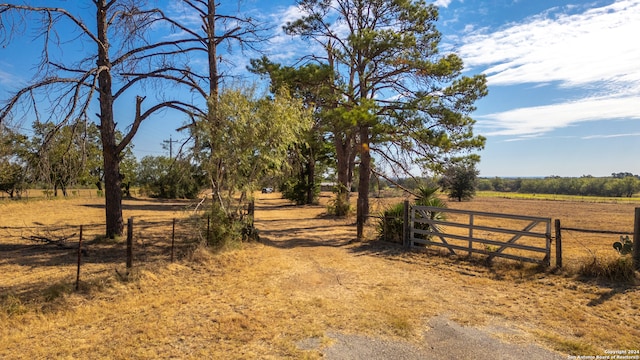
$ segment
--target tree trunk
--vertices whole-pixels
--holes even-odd
[[[361,241],[364,237],[364,225],[366,224],[369,213],[369,192],[370,182],[371,162],[371,158],[369,146],[369,131],[368,127],[364,126],[360,129],[360,137],[361,141],[360,152],[359,179],[358,188],[357,211],[356,219],[357,233],[357,239]]]
[[[100,110],[100,129],[103,151],[104,164],[106,231],[106,236],[112,238],[123,235],[124,224],[122,214],[122,206],[121,179],[119,170],[120,162],[120,155],[117,151],[113,105],[114,101],[112,91],[111,65],[109,55],[109,44],[107,32],[108,28],[107,15],[108,5],[106,0],[97,0],[97,25],[98,29],[97,36],[101,43],[98,47],[98,56],[97,65],[101,70],[98,76],[98,83]]]
[[[315,199],[315,154],[312,148],[309,148],[309,156],[307,166],[307,198],[306,200],[307,204],[313,204]]]
[[[217,56],[216,29],[215,16],[216,18],[216,0],[208,0],[207,8],[208,12],[206,20],[206,29],[208,40],[207,48],[208,56],[210,97],[214,100],[213,109],[210,109],[215,117],[216,113],[215,109],[219,95],[218,93],[219,89],[219,77],[217,64],[218,60]]]
[[[104,172],[105,186],[105,199],[106,221],[106,234],[110,239],[123,234],[124,225],[122,213],[122,193],[120,188],[121,180],[119,169],[119,157],[106,148],[103,149],[105,173]]]
[[[337,171],[337,179],[339,187],[340,187],[339,192],[341,193],[342,191],[346,192],[346,200],[349,201],[349,194],[351,186],[350,165],[351,154],[350,153],[350,143],[348,140],[348,138],[344,139],[339,136],[334,137],[334,142],[336,149]]]

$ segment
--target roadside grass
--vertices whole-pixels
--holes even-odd
[[[330,331],[398,338],[419,343],[429,319],[443,313],[462,325],[489,329],[494,336],[516,343],[540,342],[566,355],[599,355],[603,349],[633,349],[640,337],[636,286],[577,277],[575,269],[548,270],[529,264],[498,261],[487,267],[480,259],[468,259],[405,251],[393,245],[373,241],[349,243],[356,236],[352,219],[323,218],[324,206],[293,207],[271,194],[260,197],[257,204],[257,225],[261,229],[262,243],[245,243],[239,248],[213,254],[206,248],[193,245],[175,263],[169,263],[165,247],[158,255],[140,256],[130,277],[122,279],[114,271],[124,267],[122,242],[95,243],[105,261],[85,264],[80,291],[73,291],[75,272],[74,254],[55,249],[9,251],[0,253],[0,358],[169,358],[320,359],[322,347],[331,343],[325,332]],[[472,202],[448,203],[452,207],[542,216],[562,216],[567,223],[623,228],[634,218],[625,204],[589,204],[583,208],[582,203],[477,198]],[[39,223],[54,224],[100,223],[103,215],[99,202],[89,203],[82,199],[20,203],[0,203],[2,226]],[[583,237],[579,234],[570,234],[564,247],[570,264],[587,264],[594,256],[616,255],[608,239]],[[125,216],[170,218],[183,215],[188,204],[175,205],[141,200],[130,204]],[[43,247],[5,236],[0,238],[0,246]],[[318,338],[319,348],[302,349],[296,344],[310,338]],[[155,250],[152,240],[135,243],[139,252]],[[166,238],[169,228],[154,229]],[[369,234],[376,236],[372,224]]]

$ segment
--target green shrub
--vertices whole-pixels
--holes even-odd
[[[403,223],[404,203],[398,203],[384,210],[377,225],[377,230],[379,238],[383,240],[398,243],[402,243],[403,241],[402,234],[403,236]]]
[[[404,203],[398,203],[384,210],[380,217],[377,227],[379,238],[393,242],[402,243],[403,226]],[[436,196],[438,188],[420,187],[418,190],[418,196],[414,203],[415,206],[446,207],[446,203]],[[433,220],[445,220],[445,213],[438,211],[420,211],[423,217]],[[430,224],[416,224],[415,227],[422,230],[429,230]],[[427,238],[423,235],[415,235],[419,238]]]
[[[209,214],[209,231],[205,234],[207,244],[218,249],[225,249],[238,247],[242,241],[249,241],[258,240],[258,232],[253,226],[250,216],[242,219],[227,215],[219,206],[213,206]]]
[[[308,204],[308,191],[312,185],[302,181],[298,179],[292,179],[280,185],[280,190],[282,193],[283,198],[293,201],[298,205]],[[320,185],[313,185],[313,203],[317,203],[318,196],[320,192]]]
[[[327,210],[329,214],[337,216],[342,217],[346,216],[350,214],[352,210],[351,206],[348,200],[348,192],[346,188],[342,185],[338,185],[334,191],[336,197],[332,200],[329,203]]]

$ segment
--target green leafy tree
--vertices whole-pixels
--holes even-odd
[[[32,140],[32,165],[37,171],[38,179],[53,188],[54,196],[58,196],[58,190],[62,191],[63,196],[68,196],[67,189],[72,186],[76,185],[89,174],[88,165],[92,156],[99,155],[99,135],[95,126],[89,126],[81,121],[72,125],[58,126],[50,122],[46,123],[34,122],[32,126],[34,133]]]
[[[253,59],[249,70],[254,73],[269,77],[271,85],[271,93],[277,93],[281,88],[290,91],[293,96],[303,101],[304,106],[313,113],[313,124],[305,134],[291,147],[289,158],[292,171],[290,175],[286,176],[282,186],[283,196],[299,204],[311,204],[316,202],[319,191],[320,171],[328,166],[333,159],[333,151],[329,141],[325,136],[328,126],[325,115],[327,104],[332,102],[331,82],[332,77],[331,70],[327,65],[321,65],[312,63],[303,65],[298,68],[276,64],[264,57],[260,59]]]
[[[204,175],[200,168],[186,159],[172,159],[162,156],[158,157],[146,156],[140,162],[137,168],[137,183],[141,186],[143,191],[152,197],[165,198],[185,198],[192,199],[197,197],[202,189],[206,184]]]
[[[12,198],[15,196],[19,197],[25,188],[26,182],[29,175],[29,170],[28,161],[29,157],[27,137],[0,125],[0,191],[7,193]]]
[[[459,201],[471,199],[475,194],[476,190],[477,176],[479,172],[475,167],[474,162],[463,162],[450,165],[445,171],[439,183],[444,190],[448,192],[449,198],[458,200]]]
[[[359,158],[359,171],[357,217],[357,237],[362,239],[364,225],[369,213],[369,195],[372,151],[392,169],[410,171],[410,161],[416,160],[426,168],[439,170],[455,155],[484,147],[484,138],[472,135],[474,120],[468,115],[475,109],[474,102],[486,94],[486,78],[481,75],[470,77],[462,76],[463,64],[460,58],[454,54],[440,54],[438,48],[441,36],[434,26],[438,16],[437,7],[424,1],[394,0],[298,0],[298,5],[305,15],[286,26],[286,32],[314,41],[322,46],[325,54],[314,57],[330,66],[334,75],[335,99],[340,99],[333,109],[333,135],[336,151],[339,184],[348,189],[356,152]]]
[[[288,165],[287,158],[290,147],[301,138],[311,125],[311,116],[300,101],[293,98],[285,91],[279,91],[273,98],[257,96],[255,88],[243,88],[234,90],[227,89],[221,93],[217,108],[217,119],[218,125],[214,128],[210,127],[208,122],[200,122],[196,128],[200,132],[194,134],[204,146],[197,151],[207,159],[207,171],[213,186],[213,196],[220,210],[231,218],[241,217],[241,209],[248,196],[258,188],[263,179],[279,175]]]
[[[31,140],[31,165],[36,171],[36,179],[53,188],[54,196],[58,196],[58,190],[62,191],[63,196],[67,196],[67,188],[74,186],[96,185],[98,190],[102,191],[103,172],[102,167],[103,161],[102,157],[100,133],[96,123],[76,122],[70,125],[58,126],[52,122],[44,123],[36,122],[32,125],[34,134]],[[135,177],[136,158],[133,154],[131,144],[122,151],[120,163],[121,182],[124,195],[130,197],[130,186]],[[123,134],[116,130],[116,138],[121,139]]]

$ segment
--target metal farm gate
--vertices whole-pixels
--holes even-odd
[[[551,218],[481,212],[422,206],[412,206],[408,212],[405,202],[405,217],[409,217],[408,225],[405,229],[405,245],[412,247],[437,247],[447,249],[450,254],[457,255],[467,253],[468,255],[477,254],[487,255],[489,262],[495,257],[540,264],[548,267],[550,263],[551,247]]]

